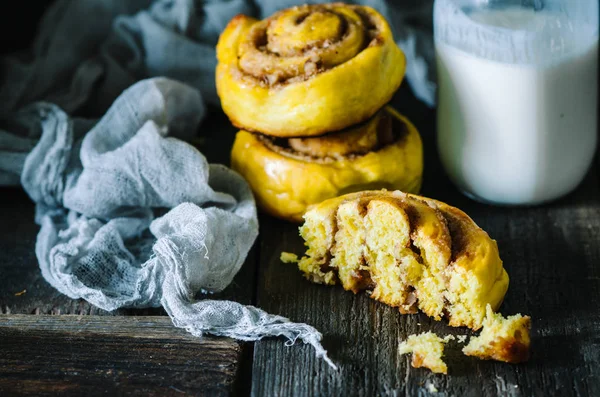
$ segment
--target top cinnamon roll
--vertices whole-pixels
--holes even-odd
[[[217,89],[223,109],[234,125],[242,129],[279,137],[299,137],[316,136],[343,129],[368,119],[387,103],[399,87],[405,73],[405,56],[394,42],[390,28],[382,15],[370,7],[337,3],[315,5],[304,5],[280,11],[261,21],[242,15],[235,17],[221,34],[217,47],[218,64],[216,74]]]

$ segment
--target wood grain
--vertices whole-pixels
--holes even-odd
[[[86,395],[130,395],[161,396],[230,395],[237,373],[241,344],[227,338],[193,337],[184,330],[174,327],[168,318],[152,316],[143,317],[16,315],[0,315],[0,339],[2,343],[2,353],[0,357],[0,395],[9,396],[17,395],[34,396],[57,395],[73,396]]]
[[[463,356],[458,345],[452,343],[446,348],[449,376],[432,374],[425,369],[415,369],[409,366],[410,356],[398,356],[398,342],[413,333],[431,330],[439,334],[470,334],[469,330],[446,327],[445,323],[433,321],[421,314],[403,316],[396,310],[369,299],[365,294],[354,295],[337,287],[314,285],[303,279],[296,267],[279,262],[280,251],[303,253],[304,248],[296,226],[265,217],[261,223],[262,240],[257,304],[264,309],[317,327],[324,335],[324,346],[341,369],[335,373],[322,361],[316,359],[312,348],[298,344],[288,348],[278,341],[260,341],[255,346],[252,391],[255,396],[367,395],[395,395],[418,396],[430,395],[430,384],[444,396],[585,396],[600,395],[600,374],[596,369],[600,362],[600,344],[597,336],[600,331],[600,194],[596,169],[592,170],[582,185],[572,194],[551,204],[529,208],[508,208],[488,206],[468,199],[457,191],[445,175],[437,159],[434,135],[434,113],[425,109],[403,109],[420,130],[425,141],[426,165],[423,195],[439,199],[463,209],[498,242],[504,264],[510,276],[510,287],[501,310],[507,315],[519,312],[531,315],[533,323],[532,359],[526,364],[514,365],[481,360]]]

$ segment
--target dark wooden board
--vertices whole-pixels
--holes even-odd
[[[0,192],[3,200],[3,206],[0,212],[0,254],[0,272],[2,279],[0,286],[0,309],[2,313],[43,314],[102,314],[105,313],[82,300],[73,300],[60,293],[49,285],[43,278],[39,269],[35,253],[35,240],[40,227],[34,223],[34,204],[22,189],[18,188],[2,188]]]
[[[409,365],[410,355],[399,356],[397,346],[409,334],[430,330],[440,334],[470,334],[467,330],[448,327],[421,314],[403,316],[396,310],[371,300],[364,294],[354,295],[338,286],[332,287],[311,284],[303,278],[294,265],[282,264],[278,258],[281,250],[303,254],[304,248],[296,226],[266,217],[261,222],[262,237],[257,304],[264,309],[317,327],[324,335],[324,345],[340,368],[336,373],[322,361],[315,359],[313,348],[299,344],[288,348],[278,341],[268,340],[256,343],[254,353],[252,393],[257,396],[290,395],[402,395],[411,396],[430,395],[429,383],[445,396],[589,396],[600,395],[600,293],[600,192],[596,170],[592,169],[583,184],[569,196],[550,204],[529,208],[506,208],[489,206],[472,201],[458,192],[445,176],[437,158],[434,135],[434,115],[432,111],[405,106],[400,100],[397,105],[420,129],[425,142],[426,170],[422,194],[439,199],[463,209],[498,242],[502,258],[510,277],[510,286],[501,310],[507,315],[519,312],[531,315],[533,324],[532,358],[528,363],[516,365],[480,360],[463,356],[459,345],[451,343],[446,349],[449,376],[435,375],[424,369],[414,369]]]
[[[63,396],[121,395],[164,396],[229,395],[236,377],[241,349],[240,344],[227,338],[194,337],[185,331],[174,327],[168,318],[154,316],[144,317],[17,315],[0,315],[0,395]]]

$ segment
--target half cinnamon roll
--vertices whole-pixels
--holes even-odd
[[[345,289],[357,293],[366,289],[372,298],[398,308],[403,313],[414,313],[417,309],[438,320],[446,318],[451,326],[465,326],[477,331],[483,326],[487,305],[494,311],[498,310],[508,289],[509,279],[499,255],[497,243],[464,212],[445,203],[421,196],[395,191],[378,190],[353,193],[326,200],[311,208],[304,216],[305,223],[299,229],[308,249],[298,264],[299,268],[310,281],[326,284],[341,284]]]

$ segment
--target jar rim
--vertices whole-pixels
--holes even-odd
[[[435,41],[449,45],[472,55],[504,63],[525,64],[544,64],[551,63],[569,56],[587,51],[598,42],[598,18],[598,4],[596,0],[578,0],[576,7],[572,6],[558,7],[562,4],[570,4],[556,0],[552,1],[557,7],[542,8],[536,11],[532,6],[518,6],[514,1],[496,2],[492,7],[489,0],[436,0],[433,15]],[[533,9],[537,15],[550,16],[541,23],[520,26],[508,27],[497,24],[486,23],[470,16],[478,10],[489,10],[493,12],[512,8]]]

